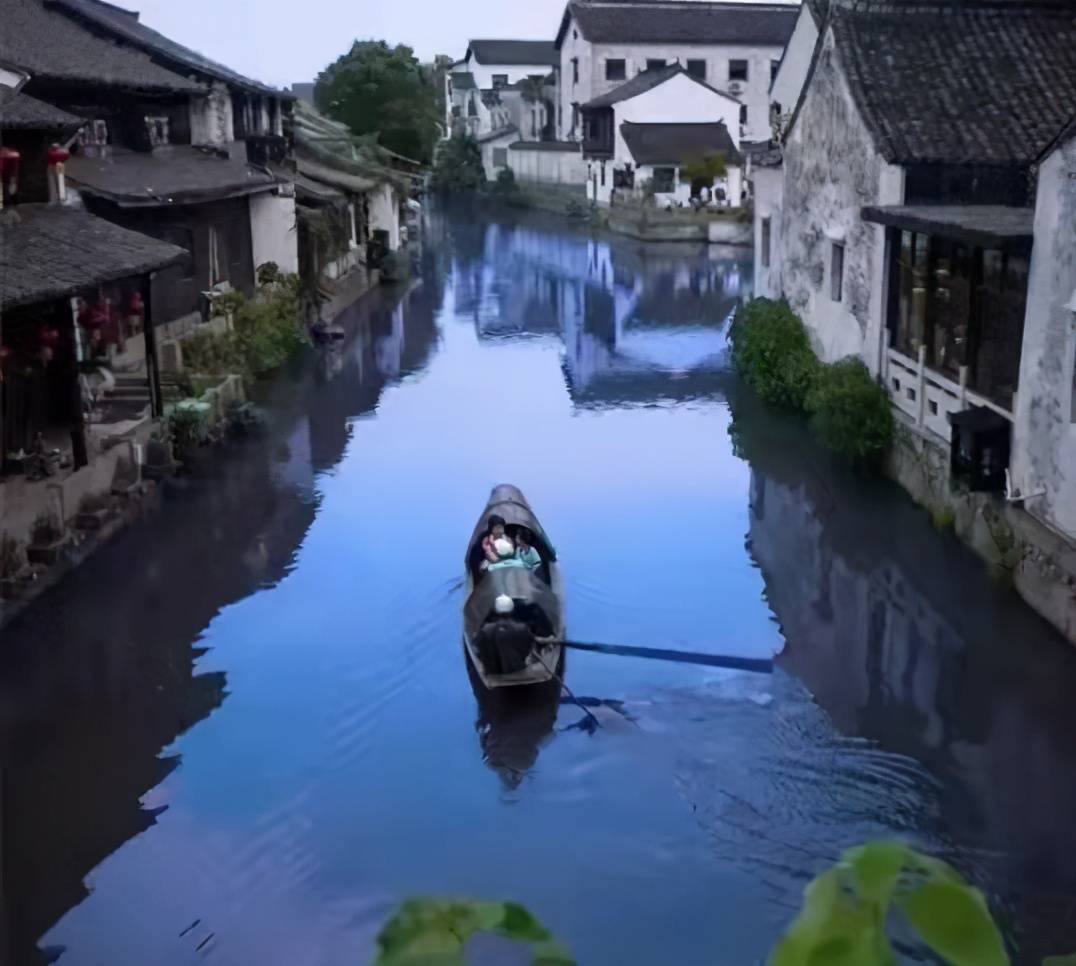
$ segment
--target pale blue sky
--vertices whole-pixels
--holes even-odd
[[[313,79],[317,72],[346,50],[355,38],[408,43],[424,61],[439,53],[462,57],[469,37],[539,39],[553,38],[565,5],[564,0],[362,0],[356,3],[343,0],[257,0],[114,0],[118,5],[140,10],[143,22],[178,41],[251,76],[276,85]]]

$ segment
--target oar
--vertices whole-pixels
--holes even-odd
[[[611,655],[641,658],[693,664],[766,674],[773,673],[773,659],[747,658],[665,649],[570,641],[560,641],[561,646],[568,648]]]
[[[538,660],[547,671],[557,682],[568,696],[584,713],[593,723],[595,728],[601,727],[601,723],[597,718],[574,694],[560,675],[546,663],[540,652],[536,650],[534,653]]]

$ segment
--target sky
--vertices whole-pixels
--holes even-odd
[[[439,53],[462,58],[469,38],[553,39],[565,6],[564,0],[376,0],[186,0],[113,0],[117,5],[140,11],[142,22],[177,41],[256,79],[278,86],[314,79],[319,71],[349,49],[354,39],[378,39],[411,45],[424,62]]]

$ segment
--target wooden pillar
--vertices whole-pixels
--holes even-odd
[[[146,352],[147,373],[151,404],[151,413],[154,419],[162,418],[164,409],[160,375],[160,367],[155,330],[155,320],[152,310],[152,285],[157,273],[152,271],[143,282],[141,291],[144,307],[143,334]]]
[[[85,424],[80,376],[84,356],[81,331],[78,322],[77,298],[71,297],[70,303],[75,354],[75,364],[72,390],[73,396],[73,425],[71,431],[73,465],[75,470],[80,469],[88,464],[88,452],[85,431]]]

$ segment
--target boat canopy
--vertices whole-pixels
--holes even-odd
[[[495,602],[498,597],[504,595],[512,598],[523,611],[536,608],[542,612],[552,628],[560,625],[560,602],[549,585],[528,569],[520,566],[489,571],[473,591],[464,608],[465,629],[469,638],[474,639],[483,625],[495,613]]]
[[[468,545],[465,561],[466,567],[471,567],[475,559],[476,549],[486,535],[489,517],[495,514],[503,517],[508,526],[526,527],[532,533],[538,550],[544,561],[551,562],[556,560],[556,551],[521,491],[513,485],[499,485],[493,489],[487,505],[479,519]]]

